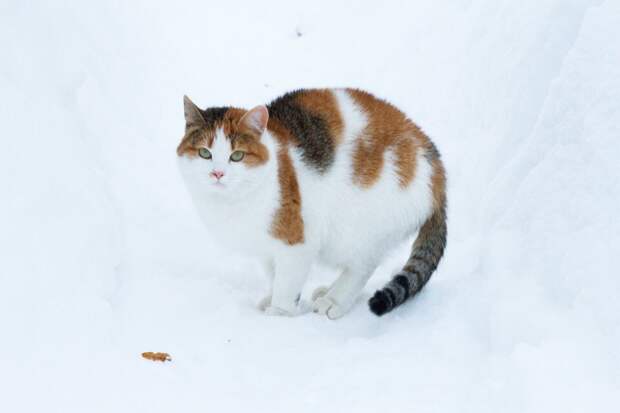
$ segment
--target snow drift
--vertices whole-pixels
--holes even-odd
[[[620,406],[620,284],[615,266],[620,241],[618,168],[620,127],[620,3],[613,1],[427,1],[414,2],[191,3],[114,2],[86,3],[9,2],[0,6],[1,65],[0,242],[1,411],[316,411],[323,408],[339,411],[616,411]],[[363,302],[405,260],[406,245],[378,270],[357,307],[346,318],[333,322],[311,314],[292,319],[266,317],[253,308],[266,286],[254,263],[229,255],[200,227],[174,165],[175,148],[183,130],[182,95],[187,92],[198,104],[253,106],[291,89],[318,86],[351,86],[364,88],[402,107],[432,137],[443,154],[449,177],[449,239],[446,257],[424,292],[394,313],[378,320]],[[156,365],[138,357],[142,351],[167,351],[174,362]],[[315,268],[312,287],[331,276],[324,268]]]

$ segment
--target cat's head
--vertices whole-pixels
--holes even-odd
[[[230,107],[218,107],[201,110],[186,96],[184,96],[184,111],[186,123],[185,134],[177,149],[179,164],[185,179],[199,186],[200,190],[215,197],[231,198],[241,197],[247,192],[258,189],[268,172],[266,167],[270,159],[270,151],[263,138],[269,116],[266,106],[258,106],[249,111]]]

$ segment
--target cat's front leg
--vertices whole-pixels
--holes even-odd
[[[260,311],[265,311],[271,306],[272,298],[273,284],[275,276],[275,268],[273,259],[266,259],[261,262],[269,286],[267,295],[258,302],[257,306]]]
[[[275,267],[275,277],[273,283],[271,305],[266,308],[265,313],[272,315],[279,315],[294,316],[300,314],[301,310],[299,304],[301,293],[308,276],[310,267],[314,256],[306,246],[292,246],[285,249],[279,254],[277,254],[274,261]]]

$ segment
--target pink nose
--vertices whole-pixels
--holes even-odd
[[[219,180],[220,179],[224,176],[224,171],[214,170],[209,174]]]

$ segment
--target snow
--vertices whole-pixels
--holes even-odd
[[[620,156],[620,2],[575,0],[511,1],[426,1],[412,2],[188,2],[4,2],[0,6],[0,118],[2,146],[0,153],[0,331],[0,411],[15,412],[313,411],[454,412],[618,411],[620,407],[620,281],[615,267],[620,239],[618,160]],[[352,313],[334,322],[311,314],[296,318],[266,317],[254,308],[267,286],[256,264],[219,249],[198,222],[175,166],[175,148],[183,131],[182,94],[187,93],[197,104],[253,106],[291,89],[316,86],[353,86],[367,89],[399,105],[430,134],[443,154],[449,176],[449,241],[445,259],[422,295],[384,318],[375,318],[364,302],[405,260],[406,244],[381,266]],[[170,352],[172,363],[151,363],[140,358],[141,351]],[[334,276],[323,268],[315,268],[309,290]]]

